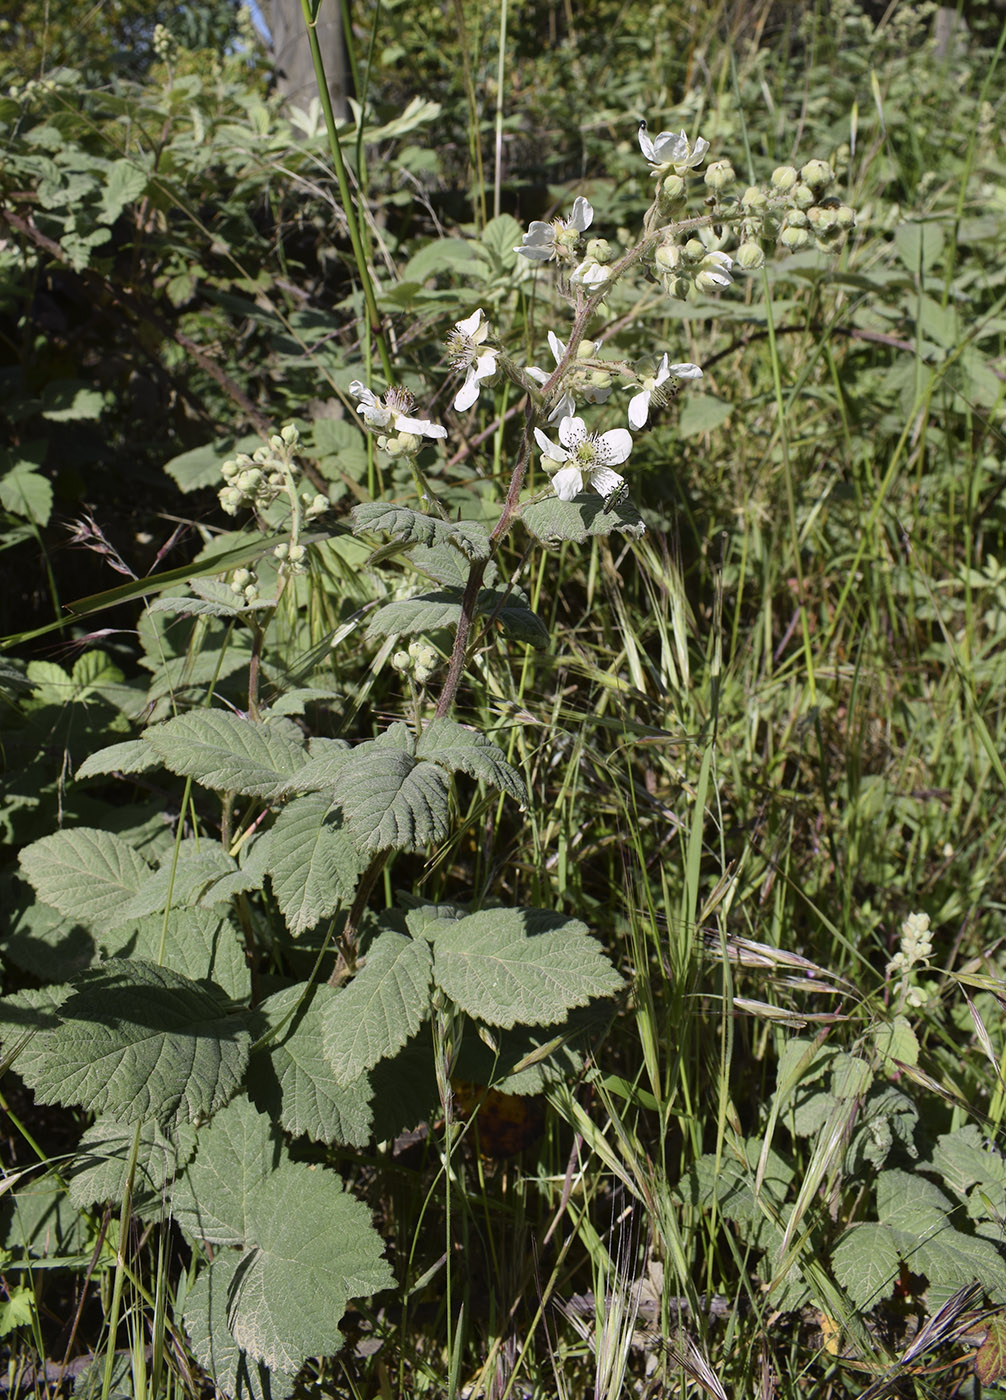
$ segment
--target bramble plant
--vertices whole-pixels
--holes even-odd
[[[460,1130],[450,1082],[458,1076],[527,1094],[566,1072],[582,1028],[576,1013],[617,994],[624,980],[579,918],[498,901],[487,888],[477,899],[428,904],[402,889],[398,909],[374,910],[374,883],[396,857],[427,852],[452,839],[452,788],[459,773],[525,807],[531,799],[524,777],[493,737],[450,717],[473,657],[492,665],[494,632],[543,648],[549,635],[516,578],[500,576],[498,549],[519,521],[542,546],[620,531],[638,539],[645,529],[620,473],[639,430],[700,367],[657,350],[635,362],[604,355],[604,339],[584,339],[606,300],[631,276],[653,276],[671,298],[728,287],[736,270],[760,267],[763,241],[832,248],[853,213],[826,193],[833,177],[825,161],[775,171],[770,183],[730,195],[734,172],[721,160],[706,170],[704,212],[687,209],[708,144],[664,131],[652,140],[642,124],[638,139],[657,186],[639,241],[619,254],[607,239],[588,238],[594,210],[581,195],[567,218],[533,222],[516,248],[516,270],[555,263],[555,300],[572,314],[564,339],[548,331],[554,369],[520,365],[506,348],[510,337],[478,308],[449,331],[445,355],[456,376],[455,413],[484,408],[494,385],[508,380],[525,397],[524,431],[501,505],[489,513],[483,496],[470,516],[448,510],[428,480],[422,452],[448,432],[419,414],[410,388],[347,385],[363,424],[391,468],[409,468],[416,506],[374,500],[352,509],[354,533],[387,536],[436,587],[382,604],[370,616],[370,636],[413,639],[392,660],[411,687],[410,716],[357,743],[312,736],[297,722],[296,689],[264,703],[260,684],[270,631],[281,625],[285,590],[306,586],[329,502],[298,469],[299,428],[289,423],[259,448],[224,461],[219,503],[228,516],[251,512],[242,537],[268,536],[259,558],[149,606],[152,651],[168,642],[158,628],[165,615],[224,624],[248,670],[244,705],[202,702],[148,724],[139,735],[91,754],[75,776],[174,773],[187,781],[175,838],[156,863],[115,832],[79,825],[39,839],[22,851],[21,869],[41,902],[88,929],[102,958],[63,985],[7,999],[4,1020],[32,1030],[17,1067],[40,1101],[80,1106],[96,1115],[68,1177],[77,1206],[119,1194],[142,1217],[171,1190],[174,1218],[204,1261],[182,1311],[196,1357],[228,1394],[287,1394],[304,1359],[337,1351],[346,1302],[393,1286],[394,1277],[364,1206],[333,1176],[290,1159],[283,1133],[357,1146],[393,1135],[387,1076],[426,1075],[440,1103],[447,1171]],[[299,941],[322,925],[309,974],[272,991],[258,985],[259,952]],[[614,416],[617,390],[629,390],[625,426],[589,426],[579,411]],[[536,446],[548,486],[525,492]],[[482,1068],[464,1069],[471,1044],[481,1045]],[[443,673],[441,640],[453,636]]]

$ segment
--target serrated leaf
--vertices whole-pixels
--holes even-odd
[[[143,772],[159,766],[157,756],[143,738],[117,743],[96,751],[87,757],[76,771],[75,778],[79,780],[90,777],[115,773],[132,773]]]
[[[507,760],[502,750],[485,736],[445,717],[432,720],[423,732],[416,746],[416,758],[432,760],[450,771],[461,771],[507,793],[523,807],[528,801],[526,788],[520,775]]]
[[[919,1043],[911,1024],[906,1016],[896,1016],[891,1022],[879,1025],[875,1030],[874,1039],[878,1052],[886,1058],[910,1065],[917,1065],[919,1055]]]
[[[116,159],[109,163],[101,193],[99,220],[106,223],[114,223],[126,205],[140,199],[147,187],[148,173],[128,159]]]
[[[228,1321],[235,1340],[250,1355],[273,1369],[296,1371],[307,1357],[328,1355],[338,1350],[342,1340],[338,1325],[349,1298],[374,1294],[394,1285],[394,1277],[382,1254],[384,1244],[373,1226],[366,1205],[348,1194],[335,1174],[296,1163],[286,1162],[248,1192],[249,1243],[257,1247],[247,1252],[229,1300]]]
[[[270,1072],[267,1076],[258,1070],[259,1056],[253,1059],[249,1089],[254,1099],[294,1136],[307,1135],[316,1141],[362,1146],[369,1140],[372,1120],[370,1083],[365,1074],[345,1085],[335,1081],[323,1051],[323,1024],[332,1002],[345,992],[323,985],[296,984],[268,998],[257,1007],[272,1027],[286,1023],[276,1039],[271,1040],[266,1047]]]
[[[357,745],[337,775],[332,799],[342,808],[347,826],[356,846],[365,853],[389,850],[420,852],[444,838],[449,830],[449,784],[444,772],[434,764],[421,762],[402,750],[370,741]]]
[[[553,495],[541,501],[527,503],[521,508],[520,519],[532,536],[547,546],[554,546],[565,542],[582,543],[592,536],[605,536],[615,532],[623,533],[632,538],[641,538],[645,531],[645,525],[636,507],[627,499],[606,512],[604,499],[593,492],[580,494],[572,501],[563,501]]]
[[[832,1264],[836,1278],[849,1295],[855,1305],[865,1311],[890,1294],[898,1278],[900,1259],[893,1235],[886,1225],[873,1222],[863,1222],[852,1225],[840,1238],[832,1253]]]
[[[186,1296],[182,1316],[196,1360],[213,1382],[216,1393],[232,1400],[287,1400],[294,1390],[296,1374],[273,1370],[247,1356],[234,1339],[227,1324],[227,1300],[233,1288],[235,1275],[242,1264],[242,1255],[220,1251],[209,1266],[203,1268]]]
[[[36,841],[22,851],[20,857],[21,870],[41,900],[85,923],[114,923],[120,911],[132,901],[150,875],[150,867],[127,843],[111,833],[95,828],[80,827],[61,831]]]
[[[324,746],[319,746],[319,740],[313,740],[310,749],[310,755],[305,763],[289,781],[288,788],[290,792],[320,792],[332,789],[337,775],[353,752],[351,746],[344,741],[329,740]]]
[[[445,994],[474,1019],[511,1029],[515,1024],[548,1025],[562,1021],[572,1008],[585,1005],[591,998],[613,995],[624,983],[584,925],[576,920],[539,910],[489,909],[468,916],[438,935],[434,944],[434,978]]]
[[[193,777],[200,785],[214,790],[273,799],[284,793],[290,779],[305,762],[304,748],[276,726],[263,724],[222,710],[198,710],[147,729],[145,737],[171,772]]]
[[[490,258],[494,272],[498,273],[512,269],[518,264],[520,258],[516,250],[520,245],[525,230],[511,214],[501,214],[488,222],[482,232],[480,241]]]
[[[112,922],[116,925],[129,923],[165,910],[169,903],[172,909],[195,905],[210,883],[237,870],[236,860],[211,841],[188,840],[167,854],[157,870],[149,874],[142,887],[129,902],[119,908]]]
[[[932,1154],[932,1169],[951,1190],[962,1197],[972,1186],[980,1183],[998,1195],[1006,1184],[1006,1160],[996,1151],[987,1147],[977,1126],[970,1123],[954,1131],[943,1134],[937,1141]]]
[[[312,793],[293,800],[280,815],[271,831],[268,870],[276,898],[289,930],[294,937],[312,928],[323,918],[333,913],[339,904],[350,902],[363,864],[347,831],[342,828],[338,809],[333,809],[330,795]]]
[[[247,1001],[250,990],[250,974],[241,937],[235,924],[217,909],[171,909],[166,921],[161,913],[146,917],[131,925],[123,925],[96,935],[105,957],[138,958],[163,965],[196,981],[211,980],[235,1001]]]
[[[46,1032],[39,1061],[31,1067],[31,1085],[39,1102],[77,1105],[124,1123],[155,1118],[163,1124],[207,1117],[229,1100],[237,1088],[247,1062],[252,1037],[221,992],[164,968],[142,961],[111,960],[81,974],[59,1011],[60,1025]],[[26,1056],[20,1057],[19,1070],[28,1083]]]
[[[429,992],[432,958],[429,945],[387,929],[379,934],[368,952],[364,966],[339,996],[326,1004],[322,1017],[322,1037],[325,1057],[338,1083],[349,1084],[382,1060],[394,1055],[415,1032],[430,1010]]]
[[[917,1237],[941,1229],[952,1206],[950,1201],[939,1188],[919,1175],[894,1169],[881,1172],[876,1179],[876,1198],[878,1218],[892,1229],[909,1233]]]
[[[258,435],[247,435],[238,439],[230,437],[185,452],[168,461],[162,469],[172,478],[183,494],[208,487],[216,487],[222,484],[221,468],[224,461],[241,453],[251,454],[262,444]]]
[[[947,1221],[943,1229],[919,1239],[905,1239],[902,1252],[909,1269],[927,1276],[930,1284],[930,1297],[935,1287],[951,1292],[977,1278],[991,1297],[1001,1304],[1006,1296],[1006,1265],[998,1248],[990,1240],[965,1234],[951,1227]]]
[[[487,531],[479,522],[469,521],[451,522],[389,503],[379,502],[365,502],[354,507],[351,516],[354,533],[382,533],[403,542],[431,546],[450,543],[470,560],[489,560],[489,540]]]
[[[176,1220],[184,1231],[207,1244],[225,1246],[243,1246],[249,1241],[248,1196],[251,1191],[269,1178],[283,1151],[268,1119],[243,1096],[238,1096],[216,1114],[211,1122],[199,1129],[197,1151],[175,1189],[173,1207]]]
[[[381,607],[371,618],[366,634],[369,641],[382,636],[428,633],[457,627],[461,612],[462,589],[444,588],[393,601]],[[482,615],[496,614],[496,620],[506,633],[541,649],[548,645],[548,631],[532,610],[516,599],[517,595],[513,592],[505,598],[501,592],[487,589],[479,593],[477,612]]]
[[[133,1148],[135,1127],[108,1119],[98,1119],[82,1136],[69,1171],[68,1197],[79,1210],[106,1200],[119,1202],[125,1194]],[[153,1208],[159,1211],[163,1201],[163,1194],[192,1155],[196,1144],[196,1131],[181,1123],[168,1135],[155,1121],[142,1123],[133,1184],[133,1204],[142,1214]]]
[[[34,464],[27,462],[17,464],[0,477],[0,505],[12,514],[24,517],[40,525],[48,524],[54,499],[52,486],[46,477],[34,469]]]

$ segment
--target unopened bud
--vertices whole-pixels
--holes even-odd
[[[687,241],[683,250],[683,256],[685,261],[693,263],[700,262],[707,255],[707,250],[704,244],[698,238],[692,238]]]
[[[664,244],[657,248],[654,257],[655,264],[661,271],[674,272],[680,267],[682,260],[682,251],[676,244]]]
[[[790,190],[796,185],[798,178],[797,172],[793,166],[780,166],[774,170],[771,179],[771,184],[777,189],[784,192]]]
[[[811,236],[807,229],[791,225],[784,228],[779,235],[779,240],[783,246],[792,251],[796,251],[806,247],[811,242]]]
[[[661,194],[664,200],[671,206],[681,203],[686,198],[686,187],[684,179],[678,174],[668,174],[661,183]]]
[[[221,470],[221,474],[224,480],[229,483],[237,476],[239,470],[237,462],[232,459],[229,459],[222,464]]]
[[[757,186],[749,186],[741,197],[741,203],[746,209],[759,210],[763,209],[768,201],[764,190]]]
[[[713,163],[707,167],[704,177],[707,187],[715,191],[719,191],[727,188],[736,180],[736,173],[728,160],[722,160]]]
[[[842,229],[850,229],[856,226],[856,212],[849,206],[840,204],[835,211],[836,225]]]
[[[281,436],[282,440],[287,446],[291,446],[295,444],[299,441],[299,433],[297,427],[292,423],[284,426],[281,431]]]
[[[612,254],[610,245],[606,239],[600,238],[592,238],[587,242],[585,250],[585,261],[592,260],[603,265],[610,261]]]
[[[410,671],[412,667],[412,659],[407,651],[403,650],[399,650],[392,655],[391,662],[392,667],[397,671],[403,673]]]
[[[225,487],[218,494],[219,503],[226,514],[235,515],[242,505],[244,498],[243,493],[237,487]]]
[[[800,175],[804,183],[815,190],[823,190],[834,181],[834,173],[829,163],[820,159],[815,159],[808,162],[801,168]]]
[[[765,259],[764,254],[759,244],[750,241],[742,244],[738,247],[734,255],[735,262],[746,271],[751,271],[759,269],[764,265]]]
[[[790,200],[795,207],[802,210],[806,210],[816,202],[815,192],[807,185],[799,182],[790,192]]]

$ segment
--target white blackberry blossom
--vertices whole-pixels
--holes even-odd
[[[515,251],[534,261],[567,260],[572,257],[576,243],[593,221],[593,206],[581,195],[575,199],[569,221],[558,217],[549,222],[532,221],[522,239],[522,243]]]
[[[679,174],[700,164],[709,148],[709,142],[699,136],[693,146],[684,130],[677,133],[662,131],[654,138],[650,138],[645,120],[639,124],[638,139],[642,152],[654,170],[671,167]]]
[[[495,349],[484,346],[489,333],[489,326],[480,307],[468,318],[457,323],[447,339],[447,356],[455,368],[466,370],[465,381],[452,402],[455,410],[461,412],[471,407],[479,397],[482,380],[488,379],[496,373],[497,366]]]
[[[558,431],[560,445],[555,445],[541,429],[535,428],[535,437],[542,454],[542,464],[549,470],[556,468],[551,482],[558,497],[569,502],[588,487],[607,499],[624,484],[624,478],[610,468],[627,460],[632,447],[632,436],[626,429],[614,429],[601,434],[588,434],[583,420],[577,417],[564,417],[560,423]]]
[[[358,401],[357,412],[362,415],[366,425],[376,432],[392,437],[403,434],[437,439],[446,438],[448,430],[427,420],[422,420],[411,417],[410,413],[415,401],[412,393],[405,388],[392,386],[381,399],[359,381],[353,380],[349,386],[349,391]]]
[[[644,426],[648,418],[652,399],[655,405],[663,403],[669,392],[673,392],[674,384],[668,392],[661,388],[669,380],[678,381],[702,378],[702,369],[693,363],[670,364],[665,352],[655,373],[650,375],[640,374],[641,389],[630,401],[628,409],[628,420],[630,428],[638,430]]]
[[[576,407],[574,393],[567,381],[567,387],[547,417],[549,422],[573,416]],[[589,403],[604,403],[610,395],[610,386],[601,387],[593,385],[588,382],[577,382],[576,391]],[[562,342],[553,332],[548,331],[548,342],[557,366],[566,352],[566,343]],[[550,372],[536,366],[529,366],[525,372],[539,384],[543,384],[551,377]],[[596,341],[589,357],[597,356],[603,342]]]

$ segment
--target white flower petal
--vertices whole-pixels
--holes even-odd
[[[478,358],[474,366],[475,375],[477,379],[487,378],[496,372],[496,352],[492,350],[485,350]]]
[[[550,259],[552,255],[554,245],[547,246],[521,246],[514,249],[515,252],[522,254],[530,259],[538,261],[546,261]]]
[[[566,351],[566,344],[563,342],[550,330],[548,333],[548,342],[557,365]]]
[[[585,422],[578,417],[567,416],[562,418],[558,430],[560,443],[567,448],[575,448],[587,437]]]
[[[600,465],[608,466],[624,462],[631,453],[633,442],[632,437],[627,429],[617,428],[606,432],[597,439],[595,454],[595,462]]]
[[[543,384],[551,377],[550,373],[536,366],[528,366],[525,371],[526,374],[539,384]]]
[[[556,446],[540,428],[535,427],[534,433],[537,444],[543,456],[555,461],[564,461],[566,455],[560,447]]]
[[[394,427],[396,432],[405,432],[421,436],[426,436],[436,439],[447,438],[447,431],[444,427],[434,424],[428,420],[420,420],[402,415],[396,415]]]
[[[480,319],[483,313],[480,307],[467,319],[455,323],[456,330],[462,335],[470,338],[474,335],[479,325]]]
[[[670,365],[670,374],[679,379],[688,380],[695,379],[703,377],[703,371],[697,364],[690,363],[679,363]]]
[[[572,392],[567,390],[562,395],[553,408],[548,417],[549,422],[569,417],[575,413],[575,401]]]
[[[583,490],[583,481],[582,474],[579,468],[567,465],[554,475],[552,479],[552,484],[557,496],[564,501],[570,501]]]
[[[580,196],[575,199],[569,224],[582,234],[591,224],[593,217],[593,210],[586,198]]]
[[[464,383],[454,399],[453,406],[456,411],[463,412],[472,406],[478,398],[480,393],[480,387],[475,369],[470,367],[467,372]]]
[[[360,402],[362,406],[373,406],[379,403],[378,397],[358,380],[353,380],[349,386],[349,392]]]
[[[631,428],[637,430],[641,429],[646,423],[649,411],[650,393],[645,390],[633,396],[628,407],[628,421]]]
[[[653,142],[648,133],[645,121],[640,123],[638,131],[638,139],[640,147],[645,158],[651,163],[657,163],[656,153]]]
[[[666,352],[661,359],[654,382],[657,387],[665,382],[670,375],[670,371],[668,367],[668,356]]]
[[[624,478],[606,466],[595,467],[591,473],[590,480],[591,487],[604,497],[608,497],[624,483]]]

